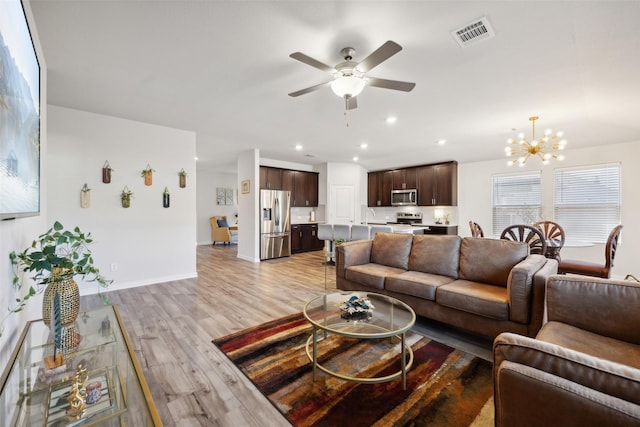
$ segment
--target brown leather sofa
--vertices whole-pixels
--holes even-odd
[[[510,333],[501,334],[494,340],[494,397],[496,426],[640,426],[640,286],[636,283],[580,276],[554,275],[547,280],[546,299],[547,319],[535,339]]]
[[[557,261],[548,259],[541,255],[529,255],[529,247],[526,243],[482,238],[462,238],[458,236],[378,233],[373,240],[364,240],[345,243],[337,247],[336,272],[336,284],[338,289],[368,291],[389,295],[409,304],[418,315],[437,320],[493,338],[502,332],[508,331],[530,336],[535,336],[542,324],[545,279],[557,271]]]

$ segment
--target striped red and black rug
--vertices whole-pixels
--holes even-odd
[[[376,384],[362,384],[344,381],[319,372],[314,383],[311,365],[304,348],[312,329],[302,314],[298,313],[217,339],[212,341],[257,387],[294,426],[478,426],[493,425],[492,384],[492,363],[414,333],[407,333],[407,342],[413,350],[414,362],[407,376],[407,387],[404,391],[400,380]],[[330,335],[319,343],[320,363],[327,368],[351,376],[384,376],[399,371],[398,342],[387,339],[376,341],[351,339]]]

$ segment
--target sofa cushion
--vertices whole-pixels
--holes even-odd
[[[457,278],[458,272],[461,237],[452,235],[415,235],[413,240],[408,265],[409,270]]]
[[[408,261],[413,239],[413,234],[389,233],[377,233],[373,240],[371,252],[371,262],[382,265],[392,267],[408,270]]]
[[[527,257],[529,252],[529,247],[526,243],[503,240],[484,238],[463,238],[461,245],[460,252],[459,278],[474,282],[486,283],[506,287],[508,282],[508,278],[512,268]]]
[[[385,289],[394,292],[418,297],[430,300],[435,301],[436,290],[439,286],[450,283],[454,280],[450,277],[415,271],[407,271],[397,275],[387,277],[385,283]]]
[[[466,280],[456,280],[448,284],[443,285],[437,288],[436,293],[436,302],[441,305],[464,311],[482,316],[500,320],[509,320],[509,314],[508,295],[506,287],[498,286]]]
[[[347,267],[345,273],[345,279],[370,287],[373,289],[384,289],[385,278],[389,276],[396,275],[405,271],[398,268],[381,265],[380,264],[368,263],[370,264],[356,265]]]

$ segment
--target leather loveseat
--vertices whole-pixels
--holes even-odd
[[[636,283],[580,276],[554,275],[547,280],[546,301],[547,319],[535,339],[510,333],[501,334],[494,340],[494,385],[495,425],[499,427],[508,426],[640,426],[640,286]]]
[[[493,338],[505,331],[531,336],[535,336],[542,324],[545,279],[557,271],[557,261],[548,259],[541,255],[529,255],[529,246],[525,243],[502,240],[453,236],[379,233],[371,240],[364,240],[345,243],[337,247],[336,272],[336,285],[338,289],[367,291],[389,295],[409,304],[418,315],[437,320]]]

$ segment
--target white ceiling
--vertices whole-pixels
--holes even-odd
[[[503,158],[506,139],[520,131],[531,134],[529,116],[539,115],[538,129],[565,130],[571,148],[640,140],[640,41],[638,1],[272,1],[203,1],[31,0],[48,70],[48,99],[51,104],[197,132],[198,161],[222,171],[235,171],[237,153],[259,147],[262,157],[300,163],[350,162],[355,154],[364,168],[371,170],[451,160],[465,162]],[[360,61],[389,39],[399,43],[404,50],[372,70],[370,76],[417,83],[410,94],[367,86],[358,99],[359,107],[344,116],[344,103],[327,88],[294,99],[286,94],[327,80],[325,73],[288,57],[297,50],[332,66],[342,61],[339,52],[345,46],[355,47],[354,61]],[[486,15],[497,36],[461,49],[449,32]],[[388,115],[398,116],[395,126],[384,122]],[[449,142],[442,147],[435,142],[442,137]],[[295,144],[303,144],[303,151],[294,151]],[[358,148],[363,141],[369,144],[365,151]]]

